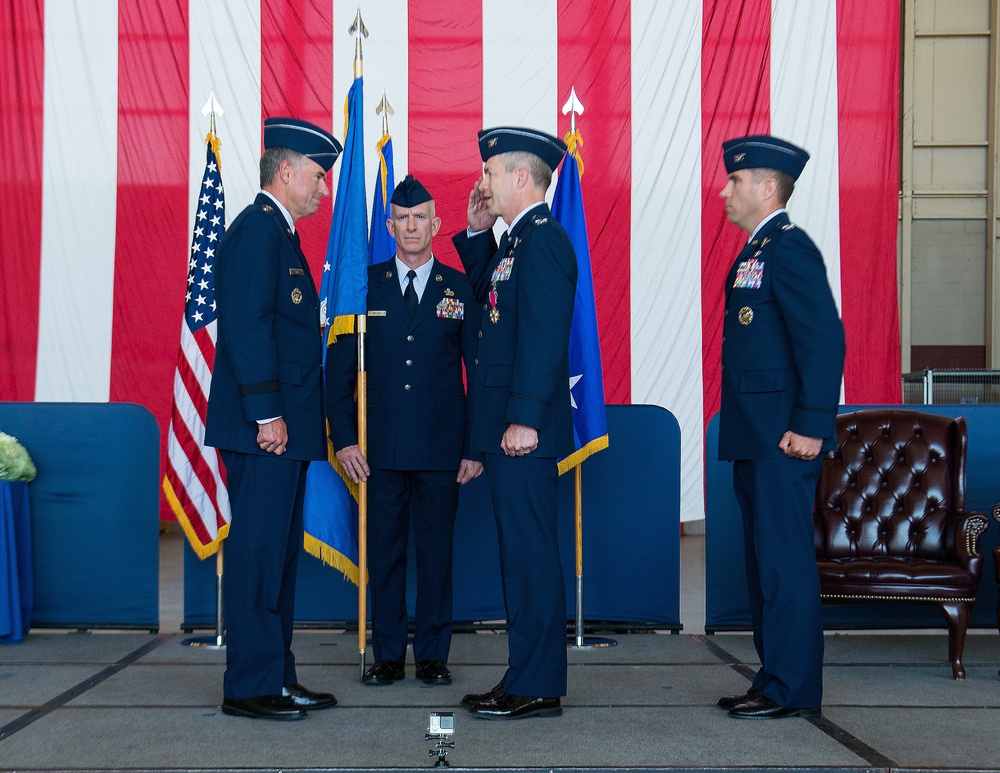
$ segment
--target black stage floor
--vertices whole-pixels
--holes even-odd
[[[947,638],[941,634],[827,634],[824,716],[770,721],[734,720],[714,705],[719,695],[745,691],[756,661],[748,634],[715,635],[625,634],[614,648],[570,652],[569,689],[563,717],[492,723],[467,716],[457,704],[465,692],[489,689],[502,674],[506,658],[506,635],[489,633],[456,635],[452,651],[453,685],[429,687],[415,680],[409,663],[407,680],[384,688],[360,684],[356,633],[305,631],[294,635],[300,680],[311,688],[336,692],[341,705],[289,724],[229,717],[219,711],[224,653],[184,646],[181,634],[32,632],[22,645],[0,646],[0,770],[423,770],[433,765],[424,735],[430,711],[455,711],[455,747],[447,757],[454,769],[681,770],[983,770],[1000,768],[1000,643],[995,632],[971,632],[966,647],[967,680],[956,683],[946,660]]]

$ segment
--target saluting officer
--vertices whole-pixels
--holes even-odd
[[[823,631],[820,589],[814,546],[813,505],[823,452],[833,447],[845,351],[844,330],[829,286],[822,256],[807,234],[790,221],[784,207],[809,156],[804,150],[776,137],[756,135],[730,140],[722,144],[728,181],[721,193],[729,220],[751,235],[729,271],[725,289],[719,458],[734,461],[734,489],[743,514],[746,564],[755,645],[761,665],[746,695],[722,697],[718,703],[734,717],[764,719],[820,714],[822,698]]]
[[[343,148],[326,130],[293,118],[269,118],[264,123],[264,152],[260,161],[260,194],[235,220],[221,240],[215,265],[218,312],[218,342],[207,415],[205,443],[220,449],[226,469],[232,516],[226,547],[224,585],[227,631],[227,662],[222,709],[227,714],[278,720],[303,719],[307,709],[323,709],[337,704],[333,694],[312,692],[298,683],[291,645],[297,561],[303,538],[302,509],[306,471],[309,461],[326,459],[321,379],[322,343],[317,292],[294,225],[299,219],[314,214],[329,191],[325,177]]]
[[[405,677],[408,619],[406,598],[407,546],[412,519],[417,568],[413,649],[417,678],[428,684],[449,684],[452,676],[447,664],[452,632],[452,546],[460,486],[482,473],[482,464],[470,449],[463,363],[471,386],[480,315],[466,275],[439,262],[432,254],[432,240],[441,226],[431,194],[410,174],[393,190],[387,227],[398,245],[395,257],[368,269],[366,360],[368,375],[368,458],[360,452],[356,428],[356,347],[354,335],[339,336],[328,348],[326,388],[330,435],[338,460],[355,481],[368,480],[368,563],[372,608],[373,665],[362,676],[366,685],[388,685]]]
[[[498,529],[504,597],[508,616],[509,666],[500,683],[488,692],[467,695],[463,701],[477,717],[496,719],[561,715],[561,696],[566,695],[566,596],[557,540],[557,459],[573,451],[573,434],[570,403],[568,345],[577,277],[577,261],[567,233],[552,216],[543,198],[566,147],[560,140],[533,129],[502,127],[479,131],[479,146],[484,164],[483,175],[471,193],[468,208],[469,231],[454,236],[454,242],[484,313],[473,394],[473,449],[483,454]],[[498,246],[491,229],[499,216],[509,225]]]

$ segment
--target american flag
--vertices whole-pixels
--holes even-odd
[[[214,257],[225,228],[225,201],[218,150],[220,143],[214,133],[207,137],[206,163],[197,206],[188,267],[184,317],[181,329],[181,340],[174,380],[174,397],[167,441],[168,455],[163,487],[164,494],[195,552],[202,558],[214,554],[227,534],[231,515],[228,497],[218,451],[204,444],[205,424],[217,335],[214,275]]]
[[[657,404],[672,412],[682,429],[682,519],[703,518],[704,427],[719,405],[723,281],[744,235],[726,219],[718,192],[726,182],[720,142],[743,133],[772,132],[812,153],[790,203],[790,215],[820,246],[847,331],[846,403],[893,403],[900,397],[896,262],[899,168],[900,2],[894,0],[363,0],[366,131],[366,180],[374,180],[381,126],[373,111],[384,91],[395,109],[392,130],[396,179],[411,172],[431,190],[444,226],[434,245],[438,259],[458,266],[449,236],[465,226],[468,195],[481,168],[475,131],[494,125],[526,125],[563,137],[570,121],[558,112],[573,87],[587,108],[578,125],[586,138],[585,201],[607,402]],[[212,89],[226,107],[227,191],[233,216],[257,195],[262,118],[290,114],[342,133],[344,102],[353,79],[355,0],[169,0],[150,13],[150,0],[15,0],[0,19],[0,152],[20,162],[0,169],[0,185],[18,224],[0,232],[0,400],[133,401],[151,409],[166,437],[185,273],[181,260],[194,225],[189,219],[203,169],[203,100]],[[320,277],[331,218],[332,195],[298,229],[313,275]]]

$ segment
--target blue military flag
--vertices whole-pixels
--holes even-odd
[[[321,320],[325,331],[324,342],[329,343],[339,335],[353,332],[355,316],[366,313],[367,271],[369,256],[367,212],[364,178],[363,86],[361,77],[356,77],[347,96],[345,141],[320,292]],[[337,461],[332,447],[328,441],[328,462],[311,462],[308,470],[303,513],[305,534],[304,545],[307,552],[344,573],[355,584],[359,583],[357,493],[356,483],[351,489],[334,467]]]
[[[396,243],[386,226],[389,210],[389,202],[394,189],[393,151],[391,136],[386,132],[376,145],[379,161],[372,203],[370,233],[370,264],[378,263],[392,258],[396,251]]]
[[[578,132],[572,132],[566,136],[568,151],[558,178],[551,209],[552,215],[565,228],[575,251],[578,263],[578,276],[569,344],[571,403],[576,451],[558,462],[559,474],[567,472],[588,457],[608,446],[608,432],[604,395],[602,365],[588,236],[581,187],[581,165],[578,148],[583,143]]]

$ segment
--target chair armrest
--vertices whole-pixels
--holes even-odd
[[[983,513],[973,512],[955,512],[952,516],[952,538],[956,557],[960,565],[964,566],[969,571],[981,571],[981,565],[982,559],[979,553],[978,546],[979,539],[989,526],[989,521]]]

